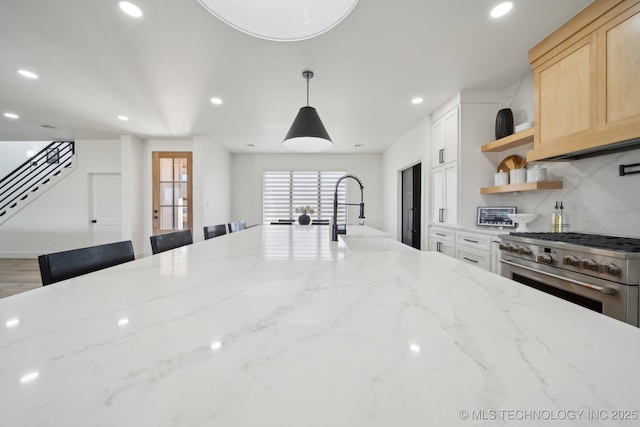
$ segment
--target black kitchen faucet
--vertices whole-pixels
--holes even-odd
[[[342,181],[347,178],[351,178],[357,181],[360,187],[361,197],[361,201],[359,204],[351,203],[344,203],[340,205],[352,205],[360,207],[360,211],[359,218],[361,219],[360,224],[364,224],[364,220],[365,218],[364,213],[363,190],[363,185],[359,178],[353,175],[348,174],[338,179],[336,186],[334,195],[333,208],[333,220],[331,234],[331,241],[338,241],[337,234],[346,234],[346,222],[341,228],[337,223],[338,192],[338,187],[341,182]]]

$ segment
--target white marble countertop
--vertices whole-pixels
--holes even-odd
[[[640,421],[640,330],[435,252],[404,251],[364,252],[349,250],[343,242],[330,243],[327,227],[260,226],[174,250],[0,300],[0,426],[287,426],[306,427],[518,425],[544,426],[595,425],[636,426]],[[371,228],[350,226],[347,232],[377,234]],[[620,416],[636,420],[617,421]]]

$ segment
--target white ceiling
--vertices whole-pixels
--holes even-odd
[[[530,71],[526,51],[592,1],[588,0],[513,0],[514,8],[508,16],[495,20],[488,13],[500,0],[361,0],[350,16],[329,32],[307,41],[282,43],[257,39],[231,28],[206,11],[197,0],[131,0],[143,10],[144,16],[138,20],[121,13],[116,0],[2,0],[0,19],[0,113],[13,112],[21,116],[17,121],[0,116],[0,140],[79,139],[117,139],[122,133],[157,139],[180,138],[202,135],[234,152],[286,152],[281,143],[299,108],[306,104],[306,84],[300,73],[307,68],[316,72],[310,84],[310,105],[316,108],[336,146],[330,152],[381,152],[429,113],[461,90],[502,90]],[[16,74],[19,67],[36,72],[41,78],[32,81]],[[222,106],[214,106],[209,100],[216,95],[225,101]],[[409,102],[416,95],[426,99],[419,107]],[[117,119],[118,114],[130,117],[127,123]]]

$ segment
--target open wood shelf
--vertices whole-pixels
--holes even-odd
[[[508,136],[481,146],[481,152],[499,152],[529,144],[534,142],[534,127],[525,130]]]
[[[518,184],[505,185],[501,186],[483,187],[480,190],[481,194],[489,194],[513,192],[525,191],[548,190],[563,189],[563,181],[540,181],[538,182],[530,182]]]

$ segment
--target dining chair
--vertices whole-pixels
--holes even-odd
[[[106,244],[41,255],[38,258],[40,270],[43,286],[58,282],[134,260],[135,258],[131,240]]]
[[[161,252],[187,245],[192,244],[193,240],[191,230],[183,230],[170,233],[150,236],[152,251],[154,255]]]
[[[229,222],[228,227],[229,233],[237,232],[246,229],[246,222],[244,221],[238,221],[230,223]]]
[[[204,228],[204,236],[205,240],[206,240],[226,234],[226,225],[224,224],[218,224],[220,225],[206,226]]]

